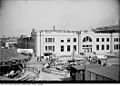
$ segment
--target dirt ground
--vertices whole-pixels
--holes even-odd
[[[42,71],[43,66],[42,62],[37,62],[37,58],[35,57],[33,57],[30,62],[29,62],[27,66],[31,67],[35,67],[36,68],[39,70],[40,70],[39,78],[35,80],[38,81],[61,81],[67,78],[70,78],[70,75],[68,73],[66,77],[64,76],[52,74],[50,72],[50,74]]]

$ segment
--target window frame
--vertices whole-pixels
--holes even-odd
[[[114,44],[114,50],[118,50],[119,48],[119,44]]]
[[[96,50],[99,50],[99,45],[96,45]]]
[[[106,38],[106,42],[109,42],[110,41],[109,38]]]
[[[64,52],[64,45],[61,45],[61,52]]]
[[[73,42],[77,42],[77,38],[73,38]]]
[[[77,50],[77,45],[73,45],[73,48],[76,52]]]
[[[106,50],[110,50],[110,45],[108,43],[106,46]]]
[[[67,38],[67,42],[70,42],[70,38]]]
[[[45,51],[49,50],[48,49],[47,45],[46,47],[45,45]]]
[[[104,45],[101,45],[101,50],[104,50],[105,49]]]
[[[104,42],[106,40],[103,38],[102,37],[101,42]]]
[[[48,43],[50,43],[55,42],[55,38],[45,38],[45,42]]]
[[[99,42],[99,38],[96,38],[96,42]]]
[[[65,42],[63,41],[65,40],[61,40],[61,43]]]
[[[54,53],[55,51],[55,46],[51,46],[54,48],[52,49]]]
[[[119,42],[119,39],[118,38],[114,38],[114,42]]]
[[[67,52],[70,52],[71,48],[70,50],[70,45],[67,45]]]

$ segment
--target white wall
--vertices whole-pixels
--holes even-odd
[[[108,51],[106,48],[107,43],[111,49],[111,34],[107,33],[95,33],[90,31],[88,32],[82,32],[81,35],[81,40],[80,38],[81,42],[80,49],[81,47],[81,52],[84,52],[82,48],[82,45],[90,45],[88,44],[92,45],[92,51],[98,53],[105,53],[110,52],[110,48]],[[118,50],[114,50],[114,44],[119,44],[119,42],[114,42],[114,38],[119,38],[119,34],[117,33],[113,33],[112,36],[112,51],[115,52],[120,51]],[[85,37],[88,36],[92,38],[92,42],[87,42],[83,43],[83,38]],[[96,45],[99,45],[99,50],[96,50]],[[104,50],[101,50],[101,46],[104,45]],[[99,38],[99,42],[96,42],[96,38]],[[109,38],[109,42],[106,41],[107,38]],[[102,42],[102,38],[104,38],[104,42]]]
[[[111,45],[111,34],[105,33],[95,33],[91,31],[85,32],[82,31],[80,35],[79,36],[79,43],[78,40],[78,34],[74,32],[65,32],[53,31],[49,32],[51,31],[46,32],[46,31],[41,32],[41,38],[40,36],[40,32],[38,31],[37,30],[36,37],[36,43],[35,41],[36,49],[35,47],[36,51],[36,55],[39,56],[41,55],[42,57],[46,51],[45,50],[45,46],[55,46],[55,52],[52,52],[58,56],[61,55],[72,55],[73,51],[73,45],[77,45],[77,51],[75,53],[77,54],[81,52],[85,52],[83,51],[83,47],[81,46],[86,45],[92,45],[92,52],[101,53],[103,53],[110,52],[110,47],[109,50],[106,49],[106,45],[109,44],[109,48]],[[114,38],[117,38],[115,37],[119,38],[119,34],[117,33],[113,33],[112,36],[113,37],[112,40],[113,45],[112,48],[113,52],[117,52],[119,50],[114,50],[114,44],[119,44],[120,42],[120,41],[116,42],[114,42]],[[85,37],[88,36],[92,38],[92,42],[84,42],[83,44],[83,38]],[[55,38],[55,42],[49,43],[47,42],[46,44],[45,39],[46,38]],[[70,45],[71,49],[69,53],[67,50],[67,45]],[[61,52],[61,45],[65,46],[64,47],[64,52]],[[77,41],[75,42],[73,42],[73,38],[77,38]],[[99,45],[99,50],[96,50],[96,45]],[[104,50],[101,50],[101,45],[104,45]],[[70,42],[67,42],[67,38],[70,38]],[[96,42],[96,38],[99,38],[99,42]],[[109,38],[109,42],[106,41],[106,38]],[[104,42],[101,42],[102,38],[104,38]],[[64,40],[63,44],[62,42],[61,44],[61,40]],[[78,53],[78,48],[79,48],[79,52]],[[79,44],[79,47],[78,46]]]
[[[41,47],[41,53],[43,56],[43,53],[47,51],[45,51],[45,46],[55,46],[55,52],[52,52],[55,54],[59,56],[60,55],[72,55],[73,49],[73,45],[77,45],[77,49],[76,54],[78,54],[78,35],[75,33],[70,33],[56,32],[44,32],[42,33],[42,37],[41,44],[42,42]],[[53,43],[47,43],[45,42],[45,38],[55,38],[55,42]],[[65,46],[64,47],[64,52],[61,52],[61,45]],[[69,53],[67,50],[67,45],[70,45],[70,49],[71,48]],[[77,41],[75,42],[73,42],[73,38],[77,38]],[[68,38],[70,38],[70,42],[68,44],[67,39]],[[64,40],[63,44],[62,42],[61,44],[61,40]]]

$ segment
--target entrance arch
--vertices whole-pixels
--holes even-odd
[[[92,52],[92,38],[88,36],[87,36],[83,38],[82,43],[83,43],[82,46],[83,51],[88,53],[91,52]]]
[[[87,36],[83,38],[83,42],[92,42],[92,38],[88,36]]]

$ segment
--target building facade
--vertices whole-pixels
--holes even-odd
[[[72,55],[73,51],[74,50],[77,55],[78,53],[78,35],[76,31],[72,31],[58,30],[42,30],[38,32],[37,30],[36,33],[34,29],[33,32],[31,34],[32,38],[33,38],[36,40],[34,41],[35,45],[35,51],[37,56],[43,56],[48,53],[51,53],[57,55],[57,56],[62,55]]]
[[[92,52],[101,53],[114,52],[118,52],[120,49],[120,40],[119,35],[120,33],[112,33],[112,39],[111,37],[111,33],[96,33],[92,31],[87,31],[89,32],[81,32],[81,36],[80,34],[81,38],[80,36],[81,39],[80,44],[81,42],[80,46],[81,50],[79,51],[84,52]]]
[[[18,48],[29,49],[34,49],[34,39],[31,37],[29,37],[21,35],[21,37],[17,40]]]
[[[119,32],[107,33],[97,33],[92,30],[87,31],[87,30],[76,31],[62,30],[54,30],[56,29],[50,30],[42,30],[38,31],[34,29],[33,29],[31,33],[31,38],[27,40],[30,40],[28,41],[19,40],[19,44],[21,41],[23,44],[21,48],[26,48],[26,46],[28,46],[27,48],[33,48],[36,55],[36,56],[41,57],[39,56],[44,56],[45,54],[50,53],[57,55],[55,56],[68,55],[72,55],[74,51],[77,56],[80,52],[89,53],[93,52],[98,53],[116,52],[119,52],[120,48],[120,40],[119,36],[120,34]],[[28,45],[29,43],[29,47]]]

